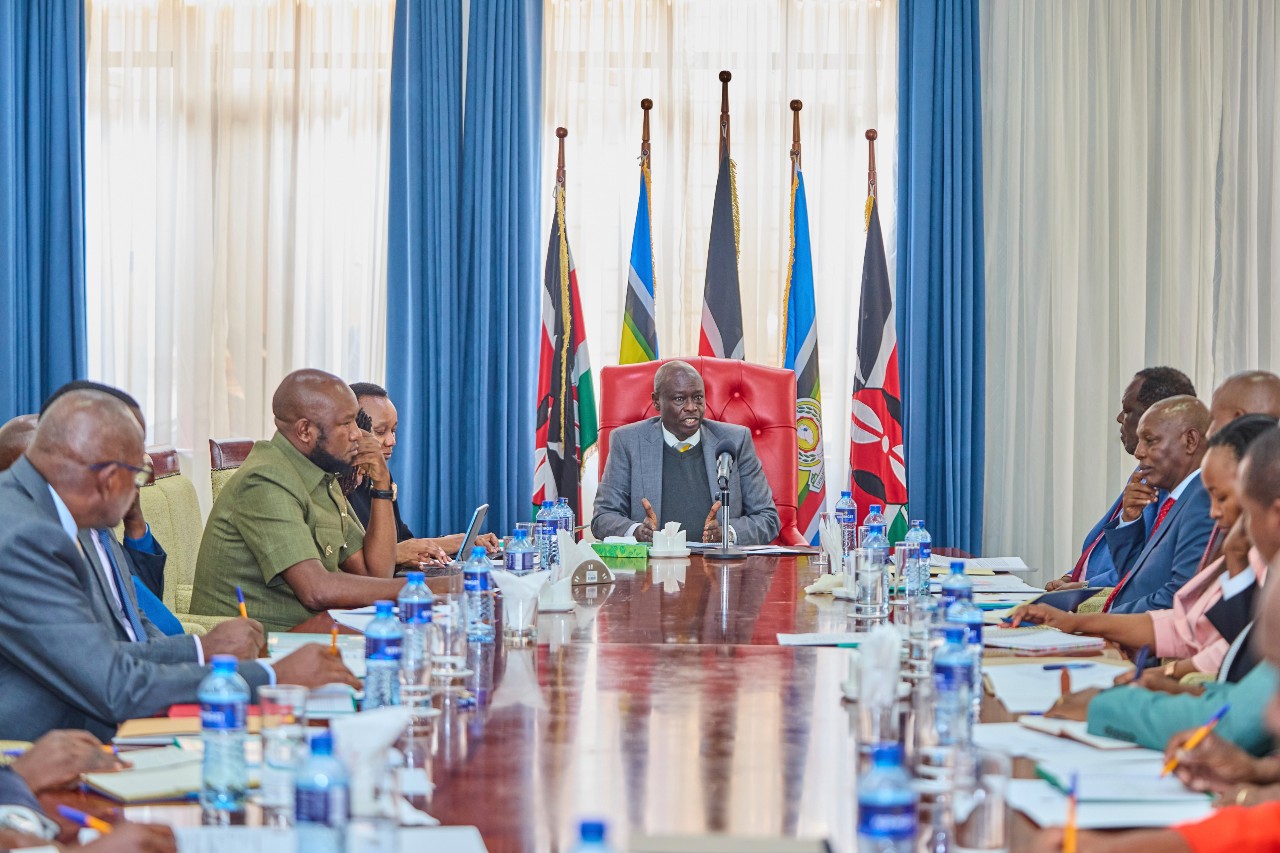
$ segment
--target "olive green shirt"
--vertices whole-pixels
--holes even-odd
[[[330,573],[341,571],[340,565],[363,547],[364,528],[350,507],[335,479],[304,456],[278,431],[270,441],[259,441],[219,495],[206,524],[195,572],[190,612],[209,615],[238,615],[237,584],[243,589],[248,615],[270,630],[288,630],[316,614],[302,605],[282,574],[286,569],[310,559],[318,559]]]

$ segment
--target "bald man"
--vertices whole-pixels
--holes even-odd
[[[1257,370],[1238,373],[1227,378],[1213,393],[1210,408],[1211,421],[1209,429],[1210,436],[1220,427],[1245,414],[1266,414],[1280,419],[1280,376],[1266,371]]]
[[[6,470],[24,453],[34,436],[38,417],[34,415],[19,415],[0,426],[0,471]]]
[[[1181,394],[1153,404],[1139,420],[1135,453],[1138,465],[1124,491],[1120,515],[1106,526],[1105,535],[1121,578],[1103,608],[1112,613],[1138,613],[1171,608],[1174,594],[1196,573],[1215,525],[1209,514],[1210,499],[1200,480],[1200,464],[1205,453],[1209,413],[1199,399]],[[1159,503],[1149,534],[1141,520],[1145,509]]]
[[[390,477],[378,439],[356,427],[357,400],[349,386],[336,376],[317,370],[299,370],[285,377],[271,401],[277,431],[269,441],[259,441],[220,494],[210,514],[199,551],[191,604],[192,612],[217,615],[237,613],[236,586],[242,587],[249,614],[272,630],[287,630],[326,609],[363,607],[381,599],[396,599],[404,581],[395,578],[396,532]],[[372,503],[367,530],[350,508],[337,479],[358,467],[371,482]]]
[[[66,394],[47,410],[25,455],[0,477],[0,566],[4,567],[4,594],[0,596],[0,714],[6,737],[33,739],[55,728],[83,728],[105,741],[124,719],[154,715],[172,704],[196,702],[197,687],[209,671],[205,656],[232,654],[244,661],[239,671],[253,689],[276,680],[313,687],[333,681],[359,684],[323,646],[313,644],[277,662],[274,668],[252,661],[263,641],[261,624],[245,619],[229,620],[202,637],[166,637],[139,611],[132,584],[125,580],[125,554],[107,532],[121,521],[147,476],[142,430],[127,406],[103,392],[79,390]]]

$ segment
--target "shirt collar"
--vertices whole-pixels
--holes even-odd
[[[1192,472],[1172,490],[1168,493],[1168,497],[1173,499],[1176,503],[1190,483],[1193,478],[1197,477],[1200,473],[1200,467]]]
[[[326,472],[301,453],[278,429],[270,441],[290,462],[296,469],[300,476],[307,491],[311,492],[326,479],[335,476]]]
[[[1224,572],[1220,577],[1219,581],[1222,599],[1229,599],[1249,588],[1255,582],[1256,578],[1253,568],[1249,566],[1235,576],[1230,575]]]
[[[52,497],[61,524],[64,530],[74,542],[78,542],[78,527],[70,511],[51,483],[48,487]]]
[[[665,444],[670,447],[675,448],[682,443],[686,443],[691,447],[695,447],[700,444],[701,428],[686,439],[679,439],[672,433],[666,429],[664,424],[661,428]]]

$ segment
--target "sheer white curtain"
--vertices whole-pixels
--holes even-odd
[[[1280,266],[1272,246],[1280,243],[1275,47],[1280,41],[1280,21],[1270,0],[1231,0],[1040,3],[986,0],[982,14],[988,377],[985,551],[1023,555],[1047,575],[1069,569],[1079,551],[1079,541],[1119,491],[1133,460],[1122,452],[1114,419],[1123,389],[1139,368],[1167,363],[1188,373],[1204,401],[1227,374],[1249,367],[1280,369],[1280,348],[1275,343],[1280,307],[1274,292]]]
[[[299,366],[324,368],[347,379],[380,381],[384,371],[388,122],[393,0],[87,0],[87,292],[91,375],[129,390],[144,404],[152,443],[172,443],[189,453],[198,486],[207,487],[207,437],[266,437],[273,430],[269,399],[282,376]]]
[[[747,355],[749,361],[781,366],[783,294],[789,254],[791,99],[801,99],[803,158],[813,247],[828,478],[837,483],[848,477],[848,429],[858,301],[863,255],[867,160],[866,128],[877,127],[878,192],[891,272],[894,268],[896,191],[897,0],[651,0],[545,0],[543,69],[544,235],[550,226],[557,126],[566,126],[568,234],[574,255],[594,366],[617,363],[638,183],[643,98],[651,97],[652,205],[659,346],[662,357],[696,354],[717,158],[721,68],[730,70],[731,139],[740,206],[740,273]]]

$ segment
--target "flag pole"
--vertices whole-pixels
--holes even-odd
[[[563,188],[565,181],[565,139],[569,133],[565,127],[557,127],[555,134],[558,140],[558,156],[556,176],[556,182],[557,186]]]
[[[640,154],[642,168],[649,166],[650,154],[650,117],[649,113],[653,106],[653,101],[648,98],[643,98],[640,104],[643,114],[642,139]]]
[[[792,171],[793,180],[796,173],[801,167],[801,148],[800,115],[803,105],[801,100],[796,99],[790,101],[789,107],[793,112],[793,140],[791,149]]]
[[[719,74],[719,79],[722,84],[722,94],[720,124],[721,137],[720,142],[720,150],[721,156],[729,157],[730,149],[730,124],[729,101],[729,83],[732,78],[731,72],[723,69]]]
[[[865,137],[868,141],[869,147],[868,195],[872,197],[876,197],[876,183],[877,185],[875,158],[875,140],[879,137],[876,129],[872,128],[865,131]]]

